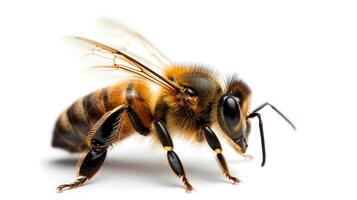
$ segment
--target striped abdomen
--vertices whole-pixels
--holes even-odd
[[[137,81],[126,81],[94,92],[74,102],[67,110],[62,113],[56,122],[52,142],[52,146],[62,148],[72,152],[80,152],[86,149],[88,145],[86,142],[87,136],[90,129],[105,113],[110,111],[118,106],[125,104],[131,104],[137,112],[139,116],[146,125],[150,126],[150,113],[146,106],[150,98],[149,89],[145,82]],[[123,139],[133,132],[133,129],[130,123],[126,123],[125,122],[120,138]],[[130,120],[128,119],[123,119],[127,122]],[[126,114],[123,118],[128,118]]]

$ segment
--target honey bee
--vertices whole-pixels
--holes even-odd
[[[259,112],[262,108],[269,106],[291,125],[295,129],[295,125],[277,109],[269,103],[265,103],[250,112],[251,96],[251,90],[246,83],[234,75],[229,77],[224,83],[219,80],[217,74],[210,69],[202,66],[174,65],[147,40],[139,34],[123,26],[117,26],[134,41],[143,47],[151,57],[151,61],[128,51],[124,48],[113,48],[105,44],[81,37],[74,37],[74,39],[91,46],[91,54],[105,57],[114,62],[110,65],[98,66],[98,68],[124,72],[131,74],[132,78],[126,79],[108,87],[96,91],[76,101],[65,111],[59,117],[55,125],[52,146],[64,149],[70,152],[83,152],[78,162],[77,178],[74,182],[56,187],[59,192],[81,186],[95,175],[102,165],[106,157],[109,146],[124,140],[135,133],[151,137],[159,142],[167,153],[168,162],[174,173],[182,180],[184,188],[189,192],[193,189],[185,172],[183,165],[175,151],[171,136],[176,133],[185,138],[191,138],[200,143],[206,142],[216,155],[220,167],[225,177],[233,183],[240,183],[239,179],[231,175],[230,171],[223,155],[220,142],[212,126],[218,127],[216,131],[240,154],[244,155],[248,146],[248,140],[251,127],[250,119],[255,118],[259,119],[259,126],[263,161],[260,165],[264,166],[266,158],[262,118]],[[162,73],[155,72],[150,66],[158,66],[162,68]],[[155,84],[158,90],[152,89]]]

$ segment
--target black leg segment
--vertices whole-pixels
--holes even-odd
[[[78,187],[82,185],[88,180],[96,174],[96,173],[102,165],[105,159],[107,152],[107,147],[105,147],[101,149],[97,149],[93,148],[88,152],[85,154],[84,158],[79,161],[80,162],[80,166],[78,174],[78,178],[72,183],[68,184],[64,184],[57,187],[57,192],[61,192],[65,190],[72,189]]]
[[[167,153],[167,157],[170,165],[172,169],[175,173],[177,176],[181,177],[186,174],[185,173],[181,162],[179,158],[175,152],[173,151],[168,151]]]
[[[126,105],[121,107],[113,111],[110,114],[102,123],[97,129],[95,133],[91,139],[91,143],[93,146],[98,148],[101,147],[109,146],[118,134],[118,128],[120,128],[121,118],[127,109]]]
[[[81,162],[78,174],[78,178],[72,183],[68,184],[64,184],[57,187],[58,192],[61,192],[68,189],[72,189],[78,187],[82,185],[88,180],[95,175],[95,174],[99,169],[102,165],[105,159],[107,153],[107,149],[106,147],[104,148],[99,150],[93,149],[86,153],[84,157],[80,162]]]
[[[219,141],[216,135],[211,129],[210,127],[206,126],[202,128],[202,130],[205,136],[207,142],[213,151],[214,150],[216,153],[217,159],[220,166],[223,172],[223,173],[233,184],[238,183],[240,182],[238,178],[231,176],[230,172],[224,157],[222,153],[222,149]]]
[[[120,118],[126,111],[130,119],[132,125],[137,132],[143,135],[148,135],[150,131],[150,129],[144,126],[142,122],[133,108],[127,105],[123,105],[112,112],[97,130],[93,137],[91,142],[95,146],[105,146],[109,144],[110,145],[111,143],[115,138],[117,134],[117,131],[120,125]]]
[[[146,127],[142,122],[137,114],[133,108],[129,106],[127,106],[127,112],[131,122],[135,130],[139,133],[145,136],[147,136],[150,132],[150,128]]]
[[[206,139],[208,143],[212,150],[216,151],[220,151],[222,149],[219,141],[217,137],[213,131],[207,126],[203,128],[203,131]]]
[[[106,157],[107,152],[107,148],[106,148],[98,150],[94,149],[93,149],[87,153],[83,160],[79,169],[79,175],[82,176],[86,177],[89,179],[97,172],[102,165]]]
[[[182,180],[187,192],[189,192],[193,190],[193,188],[189,182],[186,176],[185,171],[181,162],[178,156],[173,150],[173,144],[170,136],[163,122],[158,120],[154,122],[156,133],[163,147],[167,152],[167,157],[171,168],[177,176],[182,178]]]
[[[168,132],[165,127],[164,123],[161,121],[155,121],[154,124],[158,137],[161,143],[164,147],[169,147],[173,148],[173,144],[170,136]]]

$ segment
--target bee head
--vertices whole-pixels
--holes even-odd
[[[287,122],[295,131],[295,125],[284,115],[275,107],[269,103],[265,103],[259,106],[255,109],[249,113],[249,108],[251,100],[251,91],[247,85],[243,81],[239,80],[236,76],[232,76],[228,81],[226,85],[226,90],[223,95],[220,99],[218,105],[218,120],[221,127],[229,139],[229,142],[234,148],[237,151],[241,154],[245,153],[248,146],[248,139],[251,125],[249,119],[254,118],[258,118],[259,122],[259,127],[261,140],[262,152],[262,162],[261,166],[264,166],[266,160],[265,145],[263,125],[260,113],[258,111],[267,106],[269,106]]]
[[[250,123],[248,118],[251,92],[250,88],[242,81],[237,78],[236,76],[232,76],[226,84],[226,88],[223,96],[219,99],[218,106],[218,121],[220,126],[229,139],[229,143],[241,154],[245,153],[248,146],[248,139],[250,131]]]

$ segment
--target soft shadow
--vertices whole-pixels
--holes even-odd
[[[135,179],[152,184],[164,185],[174,187],[181,187],[181,181],[177,181],[175,176],[169,168],[169,164],[159,159],[154,158],[152,159],[140,159],[136,157],[124,157],[120,158],[112,157],[106,160],[103,166],[100,170],[100,176],[98,176],[92,181],[99,182],[103,181],[106,179],[116,179],[119,181],[123,181],[123,179]],[[194,163],[186,161],[184,166],[192,182],[200,181],[223,182],[228,182],[221,173],[218,165],[207,167],[207,164],[201,162],[197,164],[197,161]],[[48,160],[46,163],[51,169],[60,170],[74,170],[74,169],[79,158],[79,156],[74,156],[70,157],[66,157]],[[171,175],[174,178],[170,178]]]
[[[63,167],[69,167],[67,168],[71,167],[76,166],[77,160],[78,162],[79,157],[65,157],[67,158],[62,158],[50,160],[47,162],[49,165],[53,165],[54,167],[58,166]]]

